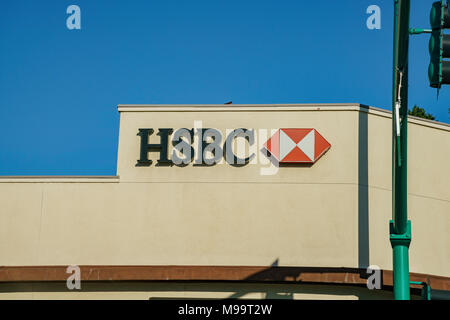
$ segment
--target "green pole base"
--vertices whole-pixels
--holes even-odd
[[[393,249],[393,274],[394,300],[410,300],[410,293],[409,270],[409,248],[411,240],[411,222],[409,219],[407,222],[407,228],[406,233],[402,234],[394,234],[394,223],[391,219],[390,224],[390,239],[391,245]]]

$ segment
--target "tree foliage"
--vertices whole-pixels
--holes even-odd
[[[409,115],[426,119],[431,120],[435,120],[435,117],[432,115],[426,112],[424,108],[421,108],[416,105],[415,105],[412,110],[410,110],[408,111],[408,115]]]

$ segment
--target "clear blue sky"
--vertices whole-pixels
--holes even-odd
[[[321,1],[245,0],[162,1],[148,0],[108,1],[98,0],[44,1],[5,0],[0,2],[0,175],[21,175],[86,174],[115,175],[119,123],[118,104],[189,104],[222,103],[231,100],[235,103],[312,103],[357,102],[388,109],[391,105],[393,0],[325,0]],[[437,101],[436,90],[429,88],[427,76],[428,58],[428,34],[412,37],[410,48],[410,105],[419,104],[443,122],[449,123],[450,87],[444,87]],[[412,1],[411,26],[428,27],[428,16],[433,0]],[[81,30],[68,30],[66,26],[66,7],[76,3],[81,9]],[[373,3],[381,8],[381,30],[367,30],[366,25],[366,8]]]

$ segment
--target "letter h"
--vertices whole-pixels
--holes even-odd
[[[140,129],[137,135],[141,137],[140,152],[140,158],[137,162],[136,166],[150,166],[153,162],[148,157],[148,153],[152,151],[160,152],[160,157],[157,161],[158,165],[170,165],[173,163],[168,158],[168,149],[169,135],[173,133],[173,129],[165,128],[163,129],[158,129],[159,131],[157,135],[160,136],[160,144],[149,144],[149,136],[153,134],[154,130],[152,129]]]

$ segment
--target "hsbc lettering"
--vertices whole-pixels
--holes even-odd
[[[225,163],[235,166],[244,166],[250,163],[257,164],[257,158],[264,159],[256,156],[259,149],[265,156],[265,162],[261,160],[262,164],[268,163],[267,160],[277,167],[283,164],[313,164],[329,150],[331,145],[318,131],[312,128],[291,128],[271,130],[271,136],[268,135],[268,130],[262,129],[258,130],[259,139],[257,139],[256,130],[243,128],[233,129],[227,129],[224,137],[219,129],[195,127],[193,129],[181,128],[175,130],[171,128],[159,128],[156,135],[154,128],[139,128],[137,134],[140,138],[140,155],[135,166],[150,166],[153,162],[150,158],[150,153],[160,153],[155,166],[185,166],[193,163],[194,166],[212,166],[216,164]],[[159,136],[159,143],[149,143],[158,139],[154,136]],[[240,146],[240,152],[236,152],[234,146]],[[257,141],[266,143],[257,146]]]
[[[137,166],[150,166],[153,162],[149,157],[149,152],[159,152],[159,158],[157,161],[157,166],[168,166],[172,165],[183,166],[193,163],[195,165],[211,166],[220,163],[224,158],[227,164],[242,166],[248,164],[255,156],[254,152],[245,157],[240,157],[233,152],[233,145],[237,139],[242,138],[248,142],[249,146],[253,146],[255,142],[255,131],[243,128],[235,129],[230,132],[226,137],[224,142],[221,131],[211,128],[204,128],[194,129],[180,128],[175,131],[171,128],[159,128],[157,134],[160,138],[159,144],[150,143],[149,140],[155,130],[151,128],[139,129],[137,136],[140,136],[140,157],[137,161]],[[169,158],[169,142],[173,146],[170,159]],[[196,148],[192,147],[196,140]],[[197,154],[194,153],[197,149]]]

